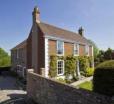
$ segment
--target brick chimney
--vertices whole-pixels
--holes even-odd
[[[84,36],[84,30],[81,26],[78,31],[78,33],[82,36]]]
[[[35,6],[32,14],[33,16],[33,23],[37,23],[35,22],[40,23],[40,12],[37,6],[36,7]]]

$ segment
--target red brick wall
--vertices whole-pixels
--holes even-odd
[[[73,53],[74,45],[71,43],[66,43],[65,41],[64,46],[64,55],[66,56],[75,54]]]
[[[85,46],[80,44],[79,47],[79,56],[84,56],[85,54]]]
[[[48,42],[49,46],[49,55],[51,56],[52,55],[56,55],[57,51],[56,53],[56,41],[54,40],[49,40],[49,44]]]
[[[36,73],[40,74],[40,68],[44,68],[45,66],[45,56],[44,58],[45,54],[45,46],[43,34],[41,30],[40,29],[39,27],[38,29],[38,67],[36,71]],[[30,34],[27,40],[27,67],[28,69],[32,68],[32,35],[35,35],[31,33]]]
[[[27,69],[33,68],[32,67],[32,35],[31,32],[27,40]]]
[[[73,53],[74,45],[73,43],[72,43],[64,42],[64,55],[66,56],[75,54]],[[56,48],[56,41],[54,40],[49,40],[49,55],[57,55]],[[80,44],[79,47],[79,56],[84,56],[85,54],[85,45]],[[91,57],[92,55],[92,46],[89,47],[89,53]]]
[[[41,68],[45,68],[45,40],[43,39],[46,39],[42,36],[44,36],[42,30],[41,32],[40,28],[38,28],[38,69],[37,73],[39,73],[39,75],[41,71],[40,70]]]

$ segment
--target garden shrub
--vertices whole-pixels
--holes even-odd
[[[92,76],[94,73],[94,68],[87,67],[89,68],[86,69],[85,76],[87,77]]]
[[[55,80],[61,83],[66,83],[66,79],[65,81],[63,78],[59,78]]]
[[[57,75],[57,57],[55,56],[50,56],[50,63],[49,76],[52,77],[56,77]]]
[[[61,56],[61,57],[54,55],[56,56],[52,55],[54,56],[50,56],[50,65],[49,76],[52,77],[56,77],[57,75],[57,60],[59,59],[64,60],[65,64],[65,75],[66,79],[71,80],[72,79],[76,79],[77,81],[78,78],[76,68],[77,70],[77,66],[76,63],[77,65],[77,60],[79,60],[79,64],[80,70],[81,75],[86,76],[90,76],[94,73],[92,73],[93,70],[88,68],[90,68],[90,62],[92,61],[92,57],[84,56],[78,56],[80,57],[72,56],[67,56],[65,57]]]
[[[67,76],[71,75],[74,76],[74,74],[76,71],[76,62],[75,58],[71,56],[67,56],[65,60],[65,75]]]
[[[110,96],[114,96],[114,60],[112,60],[104,62],[97,66],[97,68],[95,70],[93,80],[93,90],[96,92]]]
[[[90,67],[89,58],[85,56],[81,56],[80,58],[79,56],[79,64],[80,70],[82,74],[82,75],[86,76],[86,72],[87,68],[89,68]]]

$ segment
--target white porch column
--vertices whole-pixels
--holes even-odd
[[[94,50],[92,45],[92,58],[93,56],[92,63],[92,68],[94,68]]]
[[[79,60],[77,60],[77,74],[79,78],[80,76],[80,71],[79,64]]]
[[[50,77],[48,76],[49,72],[49,61],[48,48],[48,38],[45,38],[45,77]]]

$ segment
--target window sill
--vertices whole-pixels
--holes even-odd
[[[57,77],[63,76],[65,74],[63,73],[61,74],[57,74]]]
[[[64,56],[64,54],[57,54],[57,56]]]
[[[79,56],[79,54],[74,54],[74,56]]]

